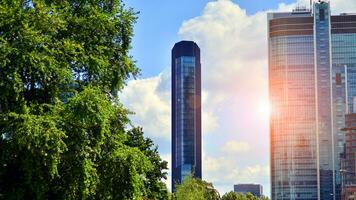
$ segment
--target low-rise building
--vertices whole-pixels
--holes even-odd
[[[254,196],[261,197],[263,194],[263,189],[262,185],[258,184],[238,184],[234,185],[234,192],[239,193],[250,193],[254,195]]]

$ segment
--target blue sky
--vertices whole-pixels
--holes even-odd
[[[136,114],[131,116],[132,123],[143,127],[146,136],[152,138],[159,148],[161,156],[170,163],[171,130],[170,121],[171,112],[170,69],[171,49],[175,42],[182,40],[193,40],[201,47],[202,77],[202,110],[203,144],[203,179],[213,183],[221,194],[233,190],[233,184],[242,183],[261,183],[264,187],[264,194],[269,196],[270,192],[269,147],[269,109],[268,97],[267,24],[266,16],[268,11],[291,11],[297,4],[308,5],[310,0],[211,0],[133,0],[127,1],[127,5],[140,12],[138,21],[135,27],[135,33],[131,54],[137,62],[138,67],[142,69],[139,79],[128,81],[127,87],[123,90],[120,97],[125,106]],[[340,11],[347,12],[356,10],[355,0],[333,0],[332,11]],[[170,174],[167,183],[170,188]]]
[[[127,6],[131,7],[140,12],[138,21],[135,27],[135,36],[133,42],[132,54],[136,61],[138,66],[142,69],[142,77],[147,77],[155,75],[162,71],[166,67],[170,65],[170,51],[175,42],[179,40],[177,33],[183,21],[190,19],[201,14],[203,9],[210,0],[131,0],[126,1]],[[277,8],[279,3],[289,3],[294,2],[291,0],[235,0],[234,2],[238,4],[247,11],[248,14],[252,14],[262,10],[275,9]]]

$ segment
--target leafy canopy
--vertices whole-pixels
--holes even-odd
[[[254,196],[250,193],[245,194],[237,193],[232,191],[227,193],[226,193],[222,196],[221,200],[268,200],[268,198],[266,197],[258,197]]]
[[[161,180],[167,176],[163,171],[167,168],[167,163],[161,160],[156,148],[151,140],[144,138],[142,129],[134,127],[129,131],[128,112],[118,100],[117,93],[124,87],[126,79],[136,76],[139,71],[128,53],[130,47],[136,15],[132,9],[127,9],[121,0],[1,0],[0,5],[0,199],[168,199],[168,190]]]
[[[176,186],[176,191],[174,194],[174,198],[177,200],[219,200],[220,198],[219,193],[214,188],[212,184],[202,180],[190,177],[186,177],[182,183]]]

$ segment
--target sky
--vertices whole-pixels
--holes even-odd
[[[157,145],[162,158],[171,163],[171,107],[171,79],[170,68],[171,50],[174,44],[181,40],[193,40],[201,47],[202,79],[203,172],[203,179],[214,184],[221,194],[233,190],[233,185],[240,183],[258,183],[263,185],[265,195],[270,196],[269,141],[269,107],[268,98],[267,25],[266,13],[274,11],[290,11],[298,5],[309,5],[309,0],[231,0],[127,0],[126,5],[139,12],[133,40],[131,54],[141,70],[141,75],[135,80],[129,80],[120,97],[125,106],[136,114],[130,116],[133,123],[143,127],[146,136],[152,138]],[[332,13],[349,12],[356,12],[356,0],[331,0]],[[166,186],[171,187],[170,170]]]

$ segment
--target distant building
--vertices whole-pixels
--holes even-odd
[[[250,193],[254,195],[254,196],[261,197],[263,194],[263,189],[262,185],[258,184],[236,184],[238,185],[234,185],[234,192],[239,193]]]
[[[172,189],[174,192],[176,183],[181,183],[184,177],[191,175],[198,178],[202,178],[202,147],[201,118],[201,74],[200,49],[197,44],[191,41],[182,41],[175,44],[172,50]]]

